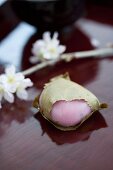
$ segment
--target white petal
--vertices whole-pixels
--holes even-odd
[[[3,75],[0,75],[0,82],[4,84],[4,82],[5,84],[7,80],[7,76],[5,74],[1,74]]]
[[[43,34],[43,38],[45,42],[49,42],[51,39],[50,32],[46,32]]]
[[[33,45],[32,52],[36,57],[38,53],[41,47],[42,48],[43,48],[45,43],[44,42],[43,40],[40,40],[36,41]]]
[[[59,45],[60,41],[56,39],[54,39],[52,40],[52,44],[56,49],[58,45]]]
[[[21,90],[17,90],[17,92],[16,93],[18,98],[26,100],[28,97],[28,95],[27,90],[23,89]]]
[[[39,48],[44,46],[44,41],[40,39],[38,40],[33,44],[33,48]]]
[[[16,80],[18,81],[22,81],[24,79],[24,75],[21,73],[16,73]]]
[[[53,55],[52,57],[51,53],[47,52],[43,54],[43,58],[49,60],[49,59],[53,59]]]
[[[5,69],[5,73],[8,75],[15,74],[16,70],[14,66],[12,65],[10,66]]]
[[[24,79],[22,83],[24,88],[30,87],[34,84],[33,83],[29,78],[25,78],[27,79]]]
[[[59,54],[63,53],[66,49],[66,46],[60,45],[58,48]]]
[[[7,86],[6,90],[7,89],[10,93],[15,93],[18,86],[18,84],[17,83]]]
[[[33,86],[33,82],[28,78],[25,79],[25,80],[27,84],[28,88],[29,87]]]
[[[53,36],[53,39],[57,39],[58,37],[58,32],[55,32]]]
[[[12,93],[8,92],[4,92],[4,99],[8,101],[9,103],[13,103],[14,101],[14,97]]]

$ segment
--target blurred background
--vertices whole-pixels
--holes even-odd
[[[113,43],[113,1],[109,0],[0,0],[0,42],[1,40],[0,47],[0,64],[4,64],[11,63],[17,66],[18,69],[24,69],[30,66],[28,59],[31,55],[31,51],[32,43],[41,37],[44,31],[52,31],[50,32],[59,31],[59,36],[61,43],[67,45],[67,52],[74,51],[80,51],[92,49],[96,48],[105,47],[107,43]]]

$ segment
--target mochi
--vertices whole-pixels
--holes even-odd
[[[34,107],[38,108],[43,117],[49,121],[51,123],[57,128],[65,131],[78,129],[77,128],[87,119],[96,111],[100,109],[108,107],[106,106],[108,105],[104,103],[100,103],[96,96],[88,90],[82,86],[70,80],[70,78],[68,74],[64,74],[56,77],[50,80],[50,82],[46,84],[45,85],[39,97],[34,100]]]

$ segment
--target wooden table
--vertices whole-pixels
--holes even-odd
[[[34,83],[34,87],[29,90],[29,100],[27,101],[16,99],[14,104],[4,103],[3,107],[0,111],[0,170],[113,170],[113,57],[108,58],[100,58],[80,59],[71,61],[70,63],[60,62],[53,66],[41,70],[29,76]],[[32,102],[34,97],[39,94],[42,89],[44,84],[51,78],[57,75],[67,72],[68,71],[72,80],[84,86],[90,90],[98,97],[100,101],[108,103],[109,107],[106,109],[96,113],[83,124],[77,131],[63,132],[58,130],[51,125],[38,113],[32,107]],[[24,70],[31,66],[29,59],[31,52],[32,43],[40,37],[35,28],[25,23],[16,17],[15,13],[12,11],[9,0],[1,6],[0,16],[2,16],[0,31],[1,42],[0,51],[0,72],[2,73],[6,64],[10,63],[15,64],[19,70]],[[60,36],[61,42],[67,46],[67,51],[91,50],[97,46],[104,47],[109,42],[113,42],[113,7],[105,5],[96,5],[91,3],[86,6],[85,16],[76,23],[74,28],[70,33],[69,29],[65,30]]]

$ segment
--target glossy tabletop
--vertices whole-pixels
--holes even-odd
[[[29,100],[27,101],[16,99],[14,104],[4,103],[3,107],[0,111],[0,170],[113,170],[113,57],[106,57],[104,58],[75,59],[68,63],[62,62],[57,63],[56,65],[47,67],[29,76],[34,83],[34,86],[28,90],[29,94]],[[35,96],[40,94],[44,84],[49,81],[50,78],[66,72],[69,72],[71,79],[76,82],[84,86],[94,93],[98,97],[100,101],[108,103],[109,107],[96,113],[91,117],[76,131],[64,132],[58,130],[48,122],[32,107],[32,103]],[[81,51],[104,47],[108,44],[113,42],[113,7],[112,5],[88,3],[85,8],[83,17],[78,20],[71,29],[69,27],[60,32],[60,41],[67,46],[67,52],[74,51]],[[8,64],[14,64],[18,70],[24,70],[33,65],[29,63],[29,58],[31,55],[31,51],[32,43],[41,36],[34,26],[32,26],[18,18],[13,11],[9,1],[8,1],[1,5],[0,14],[1,19],[0,24],[0,37],[1,41],[0,46],[0,72],[4,72],[4,67]]]

